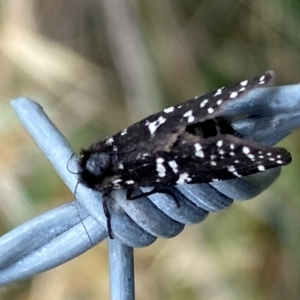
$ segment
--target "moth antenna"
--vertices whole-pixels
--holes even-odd
[[[76,200],[76,198],[77,188],[80,182],[78,178],[74,191],[74,196]]]
[[[67,165],[67,170],[72,174],[77,175],[81,173],[79,172],[74,172],[69,169],[69,165],[70,161],[73,157],[75,154],[76,153],[73,153],[68,160]],[[78,184],[77,182],[76,189]]]
[[[78,219],[79,217],[80,221],[84,228],[86,232],[92,246],[95,246],[95,244],[93,243],[91,238],[83,221],[81,218],[80,214],[79,213],[77,202],[78,201],[75,197],[75,202],[77,211]],[[79,182],[77,182],[76,187],[77,188]]]
[[[92,246],[96,245],[93,243],[91,238],[89,234],[83,221],[80,216],[78,208],[77,201],[78,201],[76,197],[77,189],[80,182],[79,180],[78,180],[75,187],[74,192],[74,194],[76,206],[78,218],[79,218],[86,232]],[[71,159],[74,154],[73,153],[69,160]],[[77,173],[72,173],[75,174],[79,174]]]

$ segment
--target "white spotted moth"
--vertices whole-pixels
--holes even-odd
[[[98,190],[108,196],[113,189],[125,189],[129,190],[128,198],[134,199],[147,195],[162,191],[164,186],[183,184],[202,183],[231,179],[257,173],[273,168],[291,163],[290,153],[284,149],[265,146],[242,138],[234,131],[229,120],[222,118],[222,106],[231,101],[238,101],[243,95],[254,88],[266,85],[272,80],[273,72],[267,72],[263,75],[254,79],[243,81],[233,86],[221,88],[215,91],[189,100],[181,104],[167,108],[138,122],[109,138],[91,145],[87,150],[82,150],[79,162],[79,182],[90,188]],[[131,197],[132,190],[137,187],[154,187],[153,191]]]

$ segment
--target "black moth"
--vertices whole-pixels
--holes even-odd
[[[229,121],[222,118],[222,106],[229,101],[236,101],[251,89],[269,84],[272,80],[273,72],[267,72],[263,75],[250,80],[245,80],[234,86],[221,88],[216,91],[191,99],[181,104],[167,108],[134,124],[113,136],[90,146],[87,150],[82,150],[79,162],[79,182],[90,188],[98,190],[108,196],[113,189],[125,189],[129,190],[128,199],[134,199],[163,190],[163,186],[169,185],[201,183],[231,179],[257,173],[272,168],[291,163],[291,156],[285,149],[269,147],[243,139],[236,134],[231,126]],[[131,197],[131,193],[134,187],[154,187],[152,192]],[[104,207],[108,218],[109,233],[111,237],[108,210]]]

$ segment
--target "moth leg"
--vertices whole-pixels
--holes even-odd
[[[134,189],[132,188],[127,189],[127,191],[126,196],[127,200],[136,200],[140,198],[144,197],[157,193],[156,188],[156,187],[151,190],[151,191],[143,193],[143,192],[137,195],[132,195]]]
[[[157,193],[161,193],[166,194],[172,197],[172,198],[176,204],[179,209],[180,205],[180,204],[176,196],[176,191],[175,193],[172,189],[171,191],[168,187],[161,186],[159,186],[155,188]]]
[[[111,219],[109,210],[107,204],[106,200],[107,200],[105,195],[103,195],[103,199],[102,202],[104,213],[106,217],[107,224],[107,228],[108,234],[110,239],[114,239],[111,226]]]
[[[136,200],[140,198],[152,195],[158,193],[162,193],[170,195],[178,207],[180,207],[180,205],[178,201],[174,192],[169,189],[165,187],[164,187],[156,186],[158,187],[154,187],[151,191],[132,196],[133,188],[129,188],[127,191],[127,195],[126,196],[127,200]]]

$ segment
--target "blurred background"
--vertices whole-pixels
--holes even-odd
[[[3,234],[25,221],[52,208],[72,200],[72,196],[21,125],[9,104],[10,99],[20,96],[29,97],[40,103],[77,152],[94,141],[111,135],[146,116],[174,104],[225,85],[232,84],[257,75],[269,69],[275,70],[278,85],[300,82],[300,0],[239,1],[193,0],[130,0],[62,1],[12,0],[0,2],[0,138],[1,142],[0,163],[0,233]],[[299,129],[279,144],[292,152],[294,164],[283,168],[281,176],[272,187],[255,199],[245,202],[235,202],[228,210],[212,214],[201,224],[186,227],[182,234],[170,240],[159,239],[150,247],[135,250],[136,284],[137,299],[208,299],[212,300],[243,299],[300,299],[300,172],[300,134]],[[0,299],[22,300],[49,299],[53,300],[68,299],[109,299],[106,244],[104,242],[77,258],[55,269],[26,280],[0,288]]]

